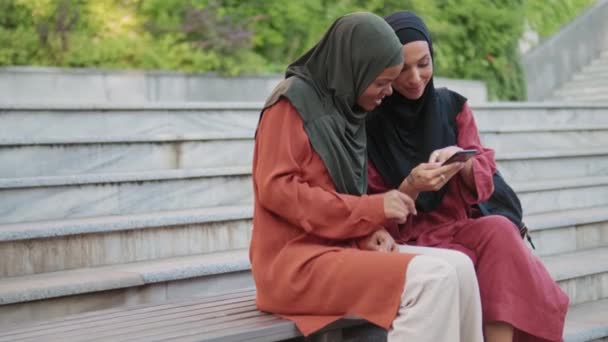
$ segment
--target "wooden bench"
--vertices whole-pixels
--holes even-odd
[[[304,339],[292,322],[258,310],[255,305],[255,289],[246,289],[240,291],[205,297],[186,299],[159,304],[152,304],[84,313],[53,320],[12,327],[0,331],[0,342],[35,341],[162,341],[257,341],[262,342],[286,340],[295,341],[331,342],[354,339],[345,337],[345,330],[371,329],[371,341],[384,341],[385,333],[379,328],[375,328],[365,321],[358,319],[345,319],[338,321],[312,336]],[[355,332],[356,341],[369,340]]]

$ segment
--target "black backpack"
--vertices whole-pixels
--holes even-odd
[[[522,238],[526,238],[534,250],[535,247],[529,234],[528,233],[528,229],[523,221],[523,211],[520,200],[515,192],[507,183],[497,169],[493,177],[494,187],[494,191],[487,201],[475,205],[483,216],[492,215],[500,215],[505,217],[511,221],[519,231]]]

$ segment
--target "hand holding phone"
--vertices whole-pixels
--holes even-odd
[[[459,162],[465,162],[469,159],[474,156],[478,153],[478,151],[474,149],[465,149],[459,151],[455,153],[449,158],[442,163],[442,166],[452,164],[450,163]]]

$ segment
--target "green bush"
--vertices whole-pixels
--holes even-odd
[[[581,10],[593,4],[597,0],[527,0],[525,6],[526,16],[531,28],[538,32],[541,38],[545,38],[550,36],[556,32],[565,24],[573,20],[576,16],[580,14]]]
[[[515,100],[524,98],[524,86],[517,48],[526,21],[543,36],[549,35],[571,19],[593,0],[491,0],[207,0],[0,0],[0,65],[28,65],[176,70],[190,72],[216,72],[228,75],[274,73],[283,71],[286,65],[312,46],[336,18],[346,13],[363,10],[385,15],[398,10],[409,9],[416,11],[426,20],[432,32],[436,50],[436,74],[447,77],[483,80],[488,86],[490,99]]]

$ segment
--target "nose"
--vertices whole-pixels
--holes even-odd
[[[415,68],[412,70],[412,74],[410,80],[412,84],[417,84],[419,83],[421,79],[419,71],[418,72],[417,68]]]

